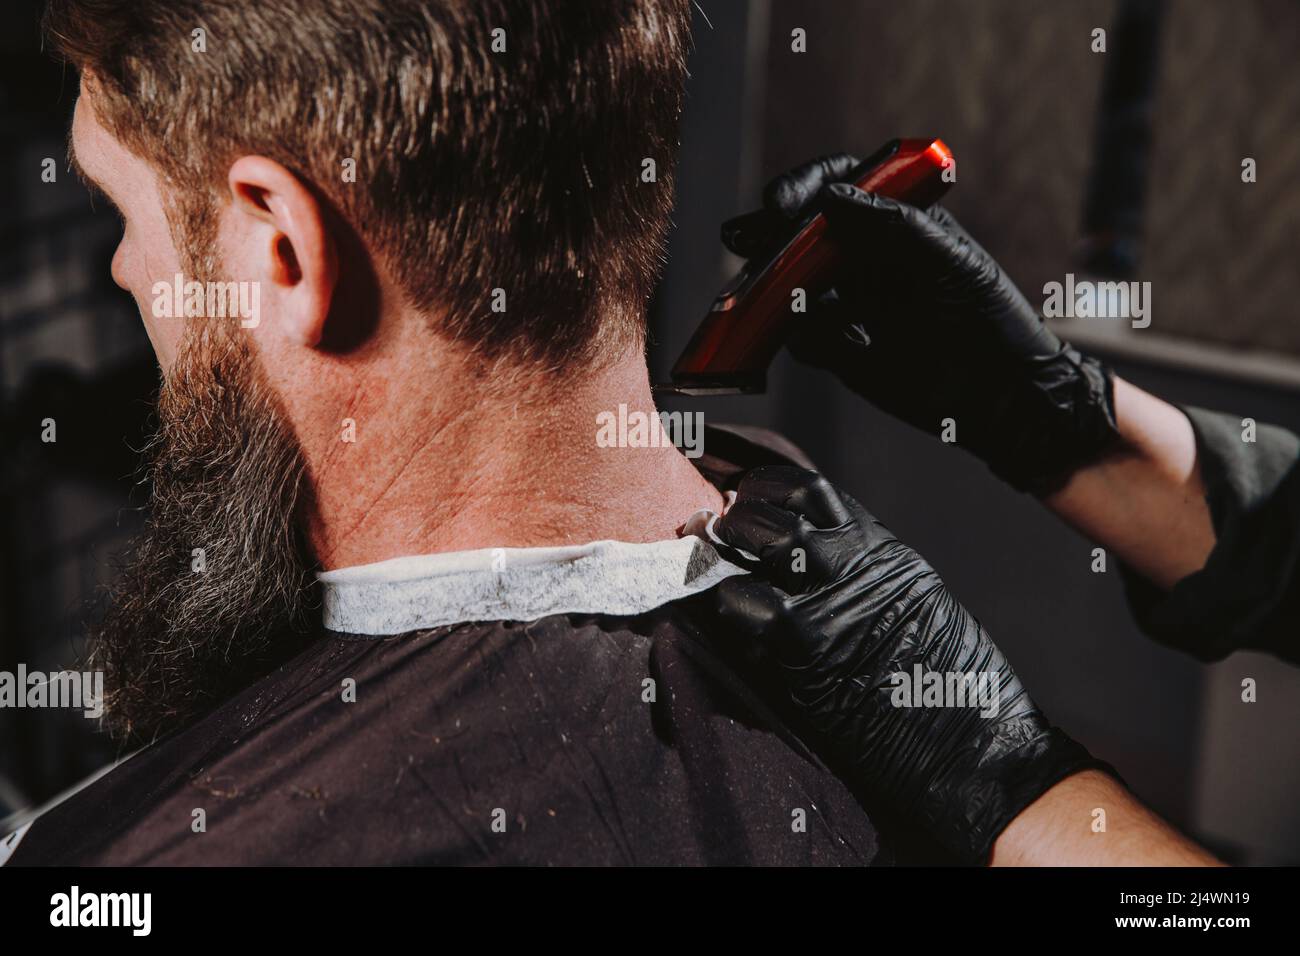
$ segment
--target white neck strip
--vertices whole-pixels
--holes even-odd
[[[638,544],[605,540],[577,546],[542,548],[500,548],[405,557],[318,573],[324,600],[324,626],[331,631],[375,636],[390,635],[470,621],[530,621],[550,615],[572,613],[635,615],[706,589],[745,570],[724,560],[711,545],[697,537],[689,537]]]

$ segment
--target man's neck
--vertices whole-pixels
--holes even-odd
[[[645,362],[637,352],[602,370],[576,372],[572,385],[541,391],[524,387],[510,395],[475,387],[473,377],[441,370],[429,375],[369,380],[341,407],[339,418],[355,421],[355,442],[323,431],[315,442],[304,440],[314,498],[308,523],[310,540],[323,570],[368,563],[401,556],[496,547],[558,546],[605,539],[640,542],[674,537],[681,524],[698,509],[721,510],[722,497],[675,447],[601,447],[597,440],[599,414],[618,414],[619,405],[654,415]]]

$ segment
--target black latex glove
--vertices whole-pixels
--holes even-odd
[[[756,645],[810,734],[809,743],[870,803],[924,832],[966,863],[986,863],[996,837],[1026,806],[1064,777],[1087,768],[1110,769],[1054,726],[1039,711],[988,634],[947,590],[937,574],[920,555],[894,538],[870,513],[815,473],[791,467],[762,466],[741,480],[736,501],[713,527],[724,544],[758,557],[756,573],[729,578],[710,592],[729,640],[743,642],[748,657]],[[972,706],[896,707],[895,673],[913,677],[916,664],[925,672],[987,674],[990,694]]]
[[[830,292],[809,305],[810,321],[801,324],[789,350],[802,362],[833,371],[846,385],[891,414],[929,433],[940,434],[946,417],[956,422],[956,443],[983,459],[1000,477],[1018,489],[1041,495],[1060,488],[1074,470],[1101,457],[1117,438],[1111,371],[1058,339],[995,262],[940,205],[924,211],[840,182],[858,162],[853,156],[840,155],[814,160],[775,178],[764,191],[764,208],[723,224],[722,241],[742,258],[761,256],[789,240],[800,220],[816,209],[826,215],[832,236],[846,252],[846,263]]]

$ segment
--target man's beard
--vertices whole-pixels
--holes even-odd
[[[144,743],[185,726],[299,650],[309,639],[307,619],[314,602],[310,559],[295,518],[306,483],[301,448],[255,362],[245,334],[232,319],[194,320],[158,398],[158,429],[145,449],[152,492],[145,526],[91,642],[90,667],[105,671],[104,724],[122,742]]]

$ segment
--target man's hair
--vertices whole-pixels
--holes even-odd
[[[121,143],[159,169],[182,239],[202,230],[210,240],[229,165],[242,154],[272,157],[313,185],[373,247],[414,306],[430,316],[437,330],[490,358],[508,357],[559,369],[612,356],[644,340],[644,309],[662,262],[672,200],[673,172],[690,34],[686,0],[159,0],[51,0],[46,13],[46,32],[57,52],[92,79],[91,103],[98,119]],[[495,288],[505,291],[505,312],[493,311]],[[647,160],[654,160],[656,181],[642,181]],[[355,161],[355,183],[343,178],[348,159]]]

